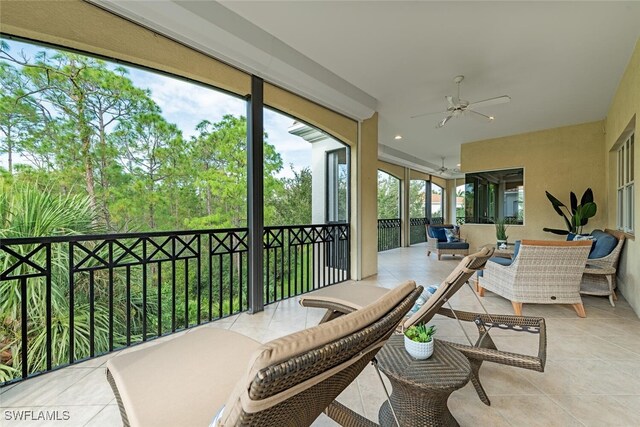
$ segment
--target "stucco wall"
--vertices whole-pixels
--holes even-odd
[[[509,226],[507,232],[510,241],[524,238],[533,239],[560,239],[564,237],[542,232],[543,227],[564,228],[564,222],[554,211],[545,194],[545,189],[564,202],[569,204],[569,192],[574,191],[580,197],[586,188],[591,187],[599,210],[596,216],[588,222],[585,231],[602,228],[608,224],[607,220],[604,146],[603,121],[588,123],[463,144],[461,148],[461,163],[463,172],[471,172],[524,167],[525,193],[525,220],[522,226],[515,225]],[[469,240],[471,248],[475,249],[482,244],[496,242],[494,225],[466,224],[462,228],[462,236]]]
[[[617,198],[616,187],[616,174],[617,168],[615,151],[620,137],[629,124],[635,127],[635,155],[634,160],[636,180],[634,188],[635,210],[634,223],[636,236],[640,230],[640,185],[637,178],[640,164],[640,154],[638,148],[638,119],[640,115],[640,40],[639,40],[611,103],[605,122],[606,129],[604,155],[607,159],[607,178],[608,210],[609,214],[607,224],[609,228],[616,228],[616,202]],[[618,286],[622,293],[632,306],[636,313],[640,315],[640,245],[636,239],[630,238],[625,243],[618,272]]]
[[[361,264],[357,266],[358,272],[354,277],[360,279],[377,274],[377,177],[378,127],[378,117],[377,113],[369,119],[362,122],[360,132],[360,139],[358,149],[359,164],[358,169],[358,181],[355,192],[359,201],[357,205],[361,206],[357,220],[359,227],[357,231],[358,238],[351,241],[360,245],[362,255]]]

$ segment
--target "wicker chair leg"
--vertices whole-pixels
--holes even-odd
[[[472,372],[471,377],[471,381],[481,401],[488,406],[492,405],[491,404],[490,400],[480,381],[479,374],[480,367],[482,366],[483,361],[475,359],[469,359],[470,363]]]
[[[586,313],[584,307],[582,303],[577,303],[572,305],[578,316],[582,318],[586,318]]]
[[[367,418],[357,413],[338,402],[334,400],[325,410],[325,414],[342,426],[347,427],[380,427],[380,426]]]
[[[512,301],[512,305],[514,310],[515,315],[520,316],[522,315],[522,307],[523,303],[517,302]]]
[[[328,309],[319,323],[320,324],[327,322],[336,318],[344,314],[333,310],[332,309]]]

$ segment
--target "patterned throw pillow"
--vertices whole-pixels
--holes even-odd
[[[451,243],[454,242],[460,242],[459,235],[456,234],[453,229],[444,229],[447,238],[447,242]]]

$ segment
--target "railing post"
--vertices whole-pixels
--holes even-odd
[[[263,137],[264,133],[263,126],[263,80],[256,76],[252,76],[251,85],[251,93],[247,100],[247,119],[248,187],[248,305],[250,314],[264,310],[263,241],[264,220],[263,199]]]

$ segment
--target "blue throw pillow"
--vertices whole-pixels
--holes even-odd
[[[438,240],[438,242],[447,242],[447,237],[445,232],[445,228],[439,227],[438,228],[434,228],[434,232],[435,236]]]
[[[595,239],[595,243],[589,256],[589,259],[603,258],[610,254],[615,248],[618,243],[617,238],[610,234],[599,230],[593,230],[592,235]]]

